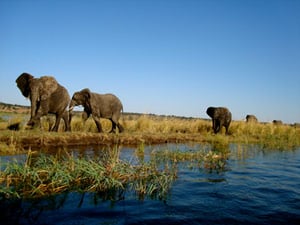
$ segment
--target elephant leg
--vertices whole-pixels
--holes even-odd
[[[82,118],[84,122],[89,118],[90,114],[85,111],[82,113]]]
[[[118,122],[117,126],[119,130],[119,131],[121,134],[124,130],[123,126],[119,123]]]
[[[212,119],[212,127],[214,131],[215,128],[215,119]]]
[[[61,116],[60,115],[56,115],[56,119],[55,124],[51,130],[52,131],[53,131],[57,132],[59,127],[60,119],[61,121]]]
[[[32,118],[28,121],[27,125],[31,127],[32,128],[40,128],[41,127],[41,123],[40,118]]]
[[[68,122],[71,129],[71,123],[73,115],[73,113],[74,112],[70,111],[68,113]]]
[[[41,117],[47,115],[49,111],[49,107],[48,100],[41,100],[41,101],[37,103],[37,107],[35,111],[37,112],[33,113],[36,115],[32,115],[32,116],[27,124],[28,125],[35,126],[35,124],[41,123],[39,122]]]
[[[226,133],[224,134],[228,135],[229,133],[229,125],[227,125],[225,126],[226,130]]]
[[[217,134],[220,130],[220,126],[221,128],[220,124],[221,125],[219,120],[216,120],[215,122],[214,133]]]
[[[117,125],[113,120],[114,119],[110,119],[110,120],[112,123],[112,128],[110,132],[111,133],[116,133],[116,129]]]
[[[71,131],[70,119],[69,121],[69,119],[64,117],[63,119],[64,121],[65,127],[65,131]]]
[[[69,112],[65,111],[63,114],[62,118],[64,121],[65,127],[65,131],[71,131],[71,127],[70,126],[71,122],[71,118],[68,117],[72,117],[71,113],[70,115]]]
[[[98,118],[98,117],[93,115],[93,118],[95,122],[99,133],[103,132],[102,127],[100,122],[100,118]]]
[[[215,119],[212,119],[212,127],[215,134],[216,132],[216,128],[217,124]]]
[[[47,117],[47,121],[49,125],[49,127],[48,131],[51,131],[54,123],[52,119],[52,117],[48,116]]]
[[[41,117],[48,114],[49,110],[49,105],[48,100],[41,100],[40,102],[40,106],[37,111],[36,116],[36,117],[40,118]]]
[[[112,118],[111,120],[113,125],[114,132],[116,132],[116,127],[118,127],[119,133],[123,132],[124,130],[124,129],[120,123],[118,121],[120,117],[120,114],[119,113],[115,113]]]

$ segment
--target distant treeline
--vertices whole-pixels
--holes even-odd
[[[16,104],[12,104],[0,102],[0,112],[18,112],[20,113],[29,112],[30,108],[30,106],[25,106]]]
[[[138,118],[142,116],[146,116],[149,118],[156,119],[154,118],[160,119],[164,118],[167,119],[171,118],[178,119],[184,119],[188,120],[197,119],[193,117],[189,117],[170,115],[160,115],[149,113],[141,113],[127,112],[123,112],[123,115],[127,117],[136,117]],[[0,102],[0,112],[11,112],[20,113],[29,112],[30,110],[30,106],[19,105],[17,104],[12,104]],[[74,114],[79,114],[82,112],[80,111],[73,111]],[[207,120],[209,119],[205,119],[203,120]]]

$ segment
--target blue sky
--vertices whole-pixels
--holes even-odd
[[[23,72],[28,72],[37,77],[44,75],[53,75],[61,84],[67,88],[71,96],[75,92],[87,87],[98,93],[115,93],[124,104],[124,111],[129,112],[149,113],[207,118],[205,111],[208,106],[225,106],[230,109],[235,120],[243,120],[247,114],[255,114],[259,120],[268,122],[274,119],[280,119],[287,123],[300,122],[300,1],[294,0],[209,0],[205,1],[197,0],[112,0],[108,1],[86,0],[42,0],[0,0],[0,88],[1,92],[0,101],[15,104],[30,105],[29,101],[22,96],[15,83],[15,79]]]

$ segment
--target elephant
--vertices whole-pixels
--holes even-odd
[[[283,125],[283,122],[280,120],[274,120],[272,121],[274,125]]]
[[[300,128],[300,123],[295,122],[292,126],[296,128]]]
[[[212,127],[215,134],[219,132],[221,130],[222,126],[224,126],[226,130],[226,134],[228,134],[229,127],[232,119],[232,115],[230,111],[227,108],[223,107],[208,107],[206,111],[206,112],[212,119]]]
[[[112,123],[112,128],[110,133],[116,133],[116,129],[118,126],[119,133],[123,132],[124,128],[122,126],[119,122],[120,117],[123,110],[123,106],[119,98],[112,94],[100,94],[92,92],[87,88],[80,91],[73,94],[69,108],[70,114],[74,107],[75,106],[81,105],[84,107],[83,118],[85,122],[91,114],[95,122],[98,130],[98,132],[103,132],[102,127],[100,122],[100,118],[104,118],[109,119]]]
[[[249,115],[249,113],[246,117],[246,122],[249,123],[257,123],[258,121],[258,120],[255,115]]]
[[[58,131],[60,120],[63,119],[65,124],[65,131],[70,131],[69,114],[67,109],[70,102],[70,97],[66,88],[59,84],[54,77],[50,76],[41,76],[40,78],[36,78],[28,73],[22,73],[16,80],[17,85],[24,97],[29,98],[31,102],[31,115],[30,119],[27,124],[28,126],[35,127],[40,126],[40,118],[48,114],[55,114],[56,118],[55,125],[51,129],[51,131]]]

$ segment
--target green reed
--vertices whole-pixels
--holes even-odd
[[[132,165],[119,159],[117,155],[118,151],[114,150],[112,156],[110,153],[101,159],[80,158],[69,155],[62,157],[45,155],[43,154],[35,155],[29,151],[26,162],[22,163],[18,162],[12,162],[1,165],[3,169],[0,173],[0,198],[31,198],[47,196],[73,191],[80,192],[111,193],[118,191],[133,191],[141,198],[147,196],[163,198],[166,194],[174,178],[174,174],[169,171],[160,170],[156,167],[149,163],[144,163],[140,165]]]

